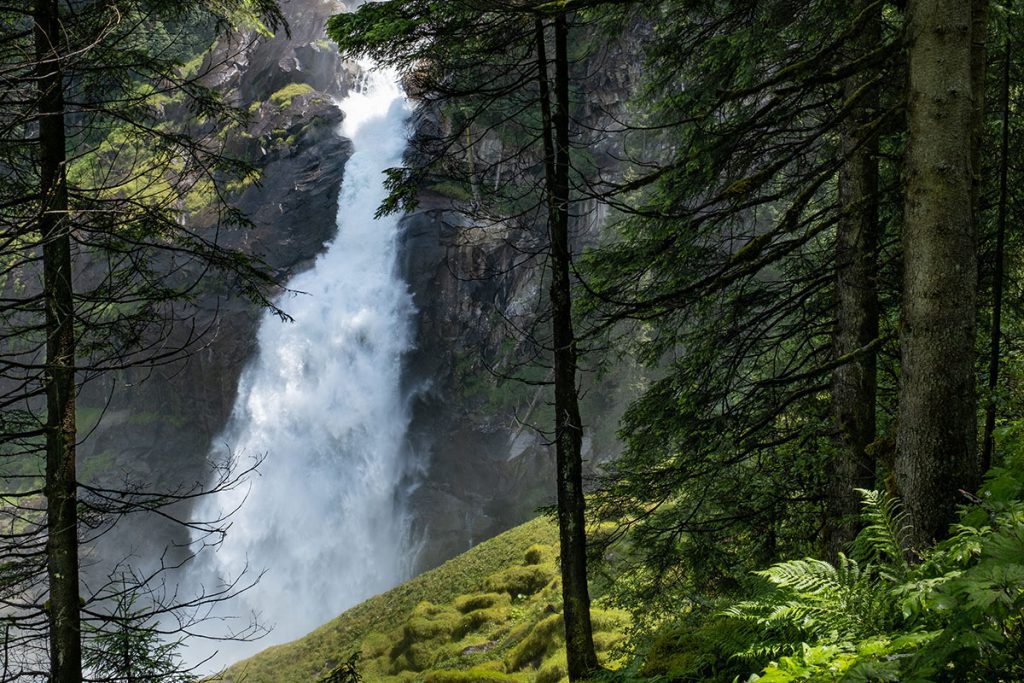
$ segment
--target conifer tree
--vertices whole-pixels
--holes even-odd
[[[637,162],[633,179],[607,191],[620,215],[617,239],[591,255],[586,277],[594,308],[609,330],[636,329],[640,342],[632,345],[656,377],[624,419],[625,456],[611,466],[602,498],[609,515],[622,515],[646,552],[643,582],[656,592],[662,584],[716,582],[739,568],[774,558],[790,544],[801,545],[824,530],[825,545],[839,549],[855,532],[856,499],[849,478],[872,483],[876,475],[868,446],[877,439],[876,401],[891,400],[876,391],[878,366],[891,371],[892,253],[885,254],[895,202],[891,156],[900,143],[892,133],[899,116],[899,92],[893,84],[899,36],[880,20],[884,2],[822,3],[722,3],[711,8],[696,2],[669,16],[666,5],[645,9],[659,20],[650,48],[648,89],[633,128],[646,133],[646,155],[624,154]]]
[[[434,111],[443,122],[438,131],[419,131],[413,141],[416,163],[394,172],[387,211],[412,205],[423,185],[441,178],[468,186],[472,201],[461,208],[469,220],[486,225],[503,209],[500,221],[521,223],[530,233],[535,225],[547,224],[547,238],[533,248],[550,262],[549,306],[554,404],[554,445],[556,453],[557,518],[559,526],[564,620],[570,681],[582,680],[598,668],[590,622],[582,465],[583,428],[578,395],[578,346],[573,319],[571,223],[574,203],[571,188],[573,138],[570,105],[569,17],[560,7],[537,2],[495,3],[462,0],[441,5],[425,2],[383,2],[364,5],[355,13],[334,16],[327,29],[346,55],[368,54],[382,64],[397,67],[414,87],[422,108]],[[521,141],[502,151],[502,166],[512,168],[498,179],[498,168],[474,159],[474,143],[498,126],[523,131]],[[539,174],[529,168],[538,159],[543,169]]]
[[[973,132],[980,123],[982,86],[974,84],[980,72],[972,57],[986,39],[973,33],[987,30],[987,25],[975,23],[971,3],[951,0],[909,0],[907,8],[907,117],[909,140],[906,160],[905,221],[903,230],[904,278],[902,297],[900,406],[895,474],[912,529],[911,544],[919,550],[946,532],[960,498],[957,489],[973,490],[978,481],[975,369],[975,327],[977,275],[975,214],[975,182],[978,136]]]
[[[43,658],[39,650],[48,642],[48,681],[76,683],[83,677],[83,611],[102,622],[102,595],[81,593],[79,562],[82,528],[109,523],[112,517],[140,510],[157,511],[198,492],[149,493],[135,485],[118,490],[84,487],[76,477],[76,398],[85,381],[101,373],[184,357],[197,340],[171,342],[160,333],[170,328],[205,274],[221,273],[239,283],[245,295],[264,303],[272,280],[244,255],[223,249],[211,235],[189,229],[179,220],[186,195],[201,183],[213,188],[247,171],[224,155],[207,131],[168,125],[154,101],[178,108],[183,120],[229,120],[234,114],[183,65],[194,28],[210,36],[242,15],[261,17],[270,26],[280,25],[281,15],[272,0],[226,2],[215,5],[145,0],[87,3],[35,0],[27,7],[2,9],[0,161],[4,176],[0,223],[4,245],[3,353],[0,359],[6,476],[4,555],[13,577],[7,598],[8,648],[18,655],[5,661],[5,676],[39,673]],[[235,212],[221,211],[223,225],[244,223]],[[178,27],[176,37],[159,31],[166,21]],[[153,615],[173,608],[164,603],[148,606]],[[217,189],[212,190],[210,215],[217,215]],[[45,454],[43,468],[33,464],[39,453]]]

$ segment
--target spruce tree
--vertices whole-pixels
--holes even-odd
[[[535,234],[534,226],[547,224],[546,237],[528,247],[550,262],[549,310],[551,333],[546,345],[552,359],[557,506],[560,541],[563,608],[570,680],[582,680],[598,668],[590,622],[582,460],[583,425],[579,407],[578,344],[573,322],[572,247],[570,235],[575,199],[572,194],[573,148],[569,46],[570,17],[559,6],[533,2],[501,3],[458,1],[443,4],[392,1],[364,5],[355,13],[334,16],[327,29],[345,55],[372,55],[381,65],[396,66],[414,88],[421,107],[444,121],[437,131],[425,125],[413,139],[415,163],[394,172],[392,192],[385,211],[411,206],[425,185],[443,180],[467,187],[471,200],[458,208],[468,220],[483,225],[514,222]],[[503,149],[500,167],[509,168],[502,177],[498,166],[475,159],[474,143],[499,126],[524,132],[514,147]],[[538,159],[543,170],[538,174],[529,167]]]
[[[34,0],[27,9],[5,8],[0,16],[4,47],[0,67],[5,89],[0,96],[0,163],[4,176],[0,221],[4,244],[3,354],[0,358],[4,458],[10,464],[3,554],[18,584],[10,584],[7,647],[17,654],[5,661],[5,676],[38,673],[45,647],[49,680],[63,683],[83,680],[83,610],[101,622],[103,595],[82,593],[79,566],[83,528],[107,524],[120,515],[143,510],[159,511],[196,492],[150,493],[134,484],[118,490],[82,486],[76,473],[76,399],[85,382],[103,373],[185,357],[197,340],[171,344],[161,333],[174,323],[203,275],[219,272],[237,280],[245,294],[264,304],[272,281],[255,263],[180,222],[185,197],[201,182],[214,187],[247,171],[211,143],[210,122],[204,132],[185,123],[204,118],[224,122],[237,116],[184,67],[192,28],[212,35],[245,13],[279,26],[281,15],[271,0],[226,2],[212,9],[204,4],[138,0],[86,3]],[[153,101],[158,95],[179,109],[183,128],[167,123]],[[150,604],[151,615],[173,609],[169,603]],[[222,225],[245,222],[227,209]],[[179,27],[176,37],[161,31],[166,21]],[[213,215],[219,202],[215,189],[211,203]],[[44,467],[33,463],[43,453]],[[35,491],[37,473],[43,482]]]
[[[913,530],[911,544],[919,550],[944,534],[961,499],[957,489],[972,490],[978,482],[975,370],[975,329],[977,274],[974,186],[977,137],[972,132],[979,121],[974,80],[978,69],[971,59],[976,48],[972,30],[988,30],[973,24],[972,3],[955,0],[909,0],[907,8],[907,119],[909,139],[906,160],[905,220],[903,229],[904,281],[902,296],[900,401],[895,476]]]

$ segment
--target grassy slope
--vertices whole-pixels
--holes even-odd
[[[366,681],[424,681],[434,683],[453,681],[560,681],[564,674],[564,650],[560,638],[560,595],[555,558],[558,531],[549,519],[538,518],[488,541],[437,568],[353,608],[299,640],[271,648],[230,668],[219,680],[228,683],[311,683],[356,651],[362,654],[360,669]],[[603,651],[620,641],[626,618],[621,613],[596,609],[597,639]]]

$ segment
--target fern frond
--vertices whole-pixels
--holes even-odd
[[[910,568],[904,553],[905,543],[909,526],[898,499],[878,491],[855,489],[862,496],[862,517],[866,525],[854,542],[854,554],[862,560],[875,564],[880,570],[880,575],[891,581],[897,582],[905,578]]]
[[[801,593],[818,593],[839,590],[843,584],[836,568],[828,562],[811,558],[806,558],[801,560],[792,560],[776,564],[765,570],[754,572],[780,588],[785,588]]]

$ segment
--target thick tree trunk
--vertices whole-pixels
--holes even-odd
[[[573,326],[570,280],[569,213],[569,66],[567,50],[567,23],[563,13],[554,20],[555,43],[555,109],[552,115],[547,71],[548,64],[543,23],[538,18],[536,28],[541,102],[544,127],[545,169],[549,219],[551,272],[550,296],[554,347],[555,433],[557,484],[557,500],[564,621],[569,680],[576,681],[584,679],[599,668],[592,633],[587,573],[585,525],[585,500],[582,482],[582,428],[576,381],[577,367],[577,352]]]
[[[57,0],[36,0],[34,8],[39,108],[39,154],[42,206],[38,229],[43,240],[44,302],[46,309],[46,384],[47,412],[46,433],[47,563],[49,587],[48,614],[50,629],[51,683],[78,683],[82,680],[79,600],[78,533],[75,454],[76,440],[75,411],[75,348],[68,193],[66,183],[66,149],[62,68],[60,60],[61,35]]]
[[[907,29],[908,73],[907,115],[909,132],[903,247],[905,266],[901,330],[902,360],[895,477],[912,527],[910,542],[917,550],[944,534],[960,499],[958,489],[972,487],[977,480],[975,362],[976,243],[972,201],[974,176],[972,136],[963,134],[975,124],[975,106],[972,95],[972,4],[961,0],[909,0]]]
[[[984,140],[984,126],[986,110],[985,96],[987,84],[988,62],[987,37],[988,31],[989,0],[971,0],[971,86],[973,109],[973,116],[971,132],[973,177],[972,206],[974,214],[975,226],[980,225],[980,190],[982,182],[982,166],[981,157]]]
[[[998,384],[1001,349],[1001,325],[1005,263],[1005,240],[1008,206],[1008,182],[1010,123],[1010,82],[1012,43],[1007,37],[1005,49],[1001,87],[1002,93],[1002,122],[999,168],[999,190],[996,243],[994,259],[992,315],[990,338],[988,380],[988,391],[981,463],[981,472],[987,471],[992,466],[993,440],[997,409],[996,395]]]
[[[876,272],[879,235],[878,198],[878,140],[871,124],[878,111],[879,96],[876,87],[861,93],[875,74],[866,70],[849,78],[844,82],[844,98],[860,98],[843,129],[841,143],[845,161],[839,177],[839,199],[843,214],[838,225],[836,251],[836,325],[834,339],[835,359],[850,358],[833,372],[832,384],[837,450],[829,475],[825,545],[828,556],[833,560],[857,534],[860,499],[854,488],[873,489],[875,482],[875,459],[867,452],[876,435],[876,408],[877,364],[874,344],[879,332],[879,309]],[[851,14],[855,17],[866,11],[872,12],[851,47],[851,58],[855,59],[876,48],[881,38],[881,5],[874,0],[855,0]]]

